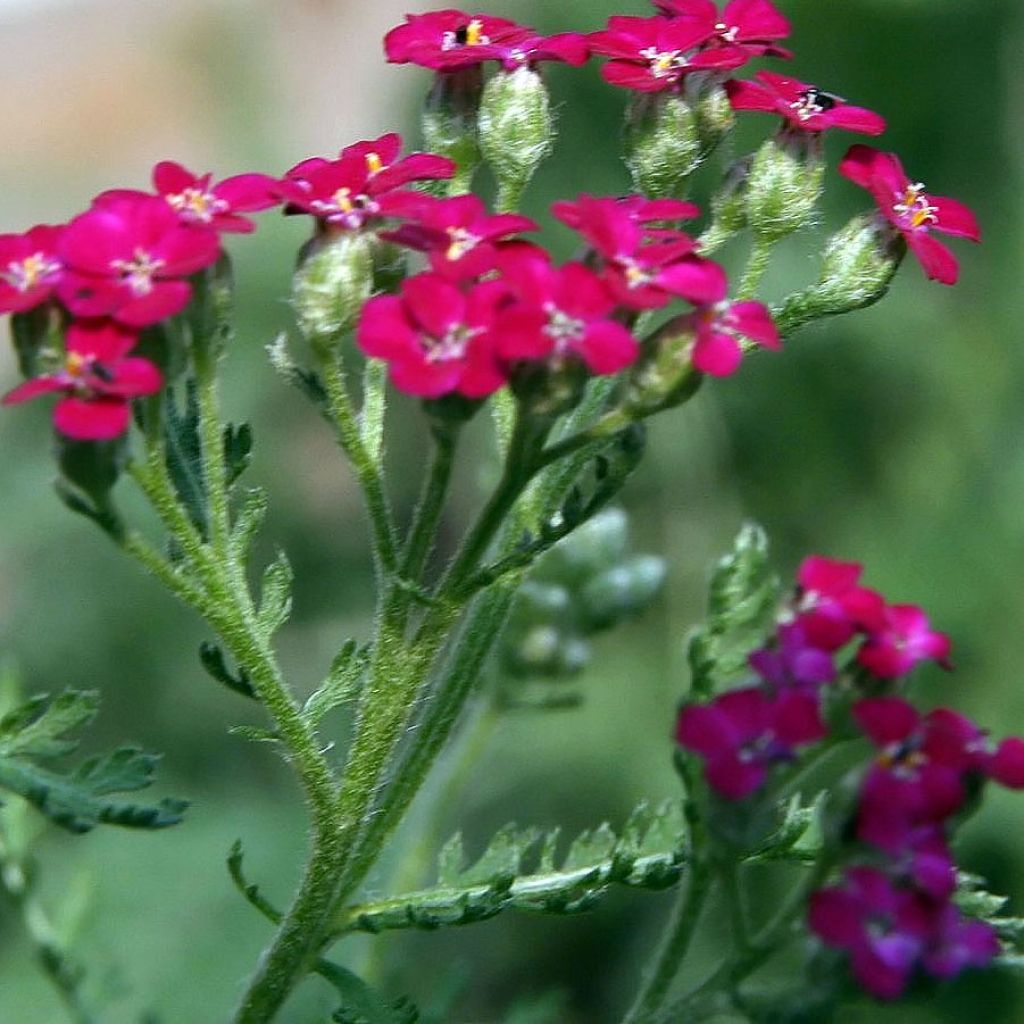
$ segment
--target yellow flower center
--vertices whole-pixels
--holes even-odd
[[[7,271],[0,273],[0,278],[19,291],[25,292],[44,282],[47,277],[59,271],[60,265],[57,261],[47,257],[43,252],[37,252],[19,261],[13,261],[8,264]]]
[[[141,248],[136,248],[132,260],[113,260],[110,266],[121,275],[122,282],[128,285],[134,295],[139,296],[150,294],[153,286],[153,278],[156,273],[165,263],[164,259],[156,258]]]
[[[655,77],[668,77],[687,64],[681,50],[667,51],[659,51],[653,46],[641,51],[641,55],[648,60],[652,72]]]
[[[474,235],[464,228],[458,227],[449,227],[447,231],[451,241],[446,252],[446,258],[451,261],[459,260],[479,244],[480,238]]]
[[[372,175],[378,173],[384,169],[384,165],[382,160],[378,153],[374,152],[370,152],[366,154],[366,163],[368,172]]]
[[[335,192],[332,198],[334,203],[339,210],[344,213],[352,213],[355,207],[351,197],[351,189],[344,187]]]
[[[208,223],[212,220],[215,214],[222,212],[227,208],[227,204],[212,194],[201,189],[190,187],[179,193],[165,195],[166,200],[174,210],[192,220]]]
[[[898,216],[908,218],[911,227],[915,229],[938,222],[937,207],[931,204],[922,183],[909,184],[897,203],[893,205],[893,210]]]
[[[68,352],[66,356],[64,368],[65,372],[70,376],[74,378],[82,377],[85,373],[88,367],[90,360],[76,352]]]

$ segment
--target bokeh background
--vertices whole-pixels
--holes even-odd
[[[704,389],[697,402],[656,422],[649,457],[626,491],[638,548],[665,553],[671,566],[666,592],[650,614],[600,642],[578,711],[507,715],[445,829],[463,828],[472,848],[504,821],[573,828],[622,819],[639,799],[673,795],[669,734],[674,705],[686,687],[681,638],[700,614],[706,572],[747,517],[765,525],[784,573],[810,550],[866,562],[869,582],[896,599],[923,603],[956,641],[956,674],[925,673],[920,687],[1002,731],[1024,728],[1024,347],[1020,346],[1024,309],[1024,13],[1018,0],[781,0],[794,22],[795,73],[887,115],[887,143],[932,190],[962,198],[978,211],[987,236],[980,250],[959,246],[964,278],[955,291],[930,283],[908,262],[887,301],[871,310],[806,330],[779,356],[752,358],[736,377]],[[0,652],[17,666],[28,689],[99,688],[105,708],[90,745],[130,739],[165,753],[162,788],[195,801],[185,825],[158,835],[47,836],[39,849],[44,897],[55,911],[79,890],[92,893],[78,944],[103,1021],[215,1022],[224,1020],[269,930],[231,889],[223,862],[232,839],[244,839],[251,872],[282,903],[296,879],[306,837],[298,792],[271,751],[227,734],[252,711],[206,678],[194,656],[204,628],[53,498],[47,410],[25,407],[0,416]],[[70,217],[106,186],[144,186],[154,162],[171,156],[196,169],[282,171],[298,159],[397,127],[412,133],[428,73],[384,65],[379,39],[416,2],[336,0],[0,0],[0,232]],[[266,542],[286,546],[297,572],[295,617],[280,643],[296,687],[310,689],[343,636],[365,633],[372,584],[357,495],[321,421],[268,368],[262,347],[288,324],[288,272],[308,225],[267,214],[256,237],[234,241],[242,325],[225,377],[230,415],[251,419],[258,439],[252,479],[269,485],[274,505]],[[454,1021],[595,1024],[618,1020],[671,899],[625,892],[580,919],[537,920],[510,915],[454,933],[408,936],[352,946],[354,967],[375,956],[377,976]],[[624,96],[603,85],[593,67],[550,74],[560,116],[561,142],[527,199],[527,211],[540,215],[555,196],[625,189],[615,144]],[[883,1010],[866,1003],[844,1021],[1024,1020],[1024,984],[992,975],[958,981],[928,1006]],[[1024,804],[997,793],[965,836],[964,859],[1024,908]],[[0,903],[0,1022],[56,1024],[64,1011],[32,965],[10,906]],[[809,280],[820,237],[866,203],[866,196],[833,174],[820,229],[783,246],[766,285],[773,298]],[[609,13],[644,13],[643,0],[617,7],[609,0],[501,0],[491,10],[551,29],[597,29]],[[422,423],[411,401],[391,406],[397,502],[405,508],[422,454]],[[284,1016],[299,1024],[327,1019],[330,993],[312,981]],[[463,470],[450,534],[479,499],[478,468]],[[16,382],[10,352],[1,351],[0,387]],[[751,115],[750,141],[770,130],[770,119]],[[828,140],[835,160],[848,140]],[[723,253],[735,267],[741,246]]]

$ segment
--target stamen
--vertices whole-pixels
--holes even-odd
[[[59,272],[61,268],[59,261],[47,256],[40,251],[19,261],[13,261],[9,263],[5,272],[0,272],[0,278],[19,291],[25,292],[41,284],[45,283]]]
[[[212,193],[191,186],[180,193],[165,195],[166,200],[173,209],[188,220],[209,223],[216,214],[227,212],[229,204]]]
[[[449,227],[447,231],[451,241],[446,253],[446,259],[453,261],[459,260],[471,251],[481,242],[481,238],[470,233],[467,229],[459,227]]]
[[[647,59],[650,65],[653,75],[658,78],[668,77],[673,75],[687,64],[686,58],[682,55],[682,51],[660,51],[652,46],[640,51],[640,55]]]
[[[472,328],[463,324],[458,324],[449,329],[444,338],[424,337],[425,355],[426,360],[431,363],[444,362],[463,358],[469,344],[475,336],[481,333],[482,328]]]
[[[800,120],[805,121],[812,117],[834,109],[839,99],[828,92],[812,87],[801,92],[799,99],[791,103],[790,107],[796,112]]]
[[[723,22],[719,22],[714,26],[715,32],[725,41],[730,42],[735,42],[739,31],[739,26],[730,26]]]
[[[916,229],[938,222],[938,208],[932,205],[926,193],[924,183],[914,183],[907,186],[902,196],[896,196],[900,200],[893,205],[893,212],[899,217],[909,219],[909,227]]]
[[[370,152],[366,154],[366,163],[368,171],[371,175],[376,174],[384,169],[384,165],[382,160],[378,153],[374,152]]]
[[[164,259],[156,258],[140,248],[136,248],[132,260],[112,260],[111,267],[122,276],[122,282],[128,286],[135,296],[141,296],[149,294],[153,287],[153,278],[156,273],[165,263]]]
[[[573,317],[549,303],[546,308],[549,318],[548,324],[543,328],[543,332],[554,340],[556,355],[562,355],[575,343],[581,342],[586,334],[586,322]]]
[[[483,23],[478,19],[473,19],[467,25],[461,26],[456,31],[448,31],[443,34],[442,41],[442,50],[449,50],[461,46],[467,46],[489,45],[491,40],[483,31]]]

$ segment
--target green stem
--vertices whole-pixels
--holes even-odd
[[[400,575],[403,579],[414,583],[419,581],[432,549],[451,479],[458,436],[458,428],[439,427],[434,433],[434,454],[425,480],[422,494],[414,514],[412,527],[402,557]]]
[[[705,859],[692,863],[688,883],[676,908],[653,971],[649,976],[624,1020],[624,1024],[645,1024],[653,1020],[679,973],[680,966],[689,952],[711,888],[713,877],[711,865]]]
[[[44,908],[36,899],[32,890],[31,873],[13,848],[4,831],[0,828],[0,882],[20,912],[22,922],[42,971],[54,986],[64,1004],[70,1019],[77,1024],[97,1024],[98,1020],[87,1006],[80,988],[84,973],[82,967],[73,961],[61,942]]]
[[[752,299],[756,294],[762,279],[768,268],[769,263],[777,241],[763,236],[755,235],[753,243],[746,267],[735,297],[741,301]]]
[[[397,567],[397,550],[390,507],[384,492],[383,480],[378,466],[364,443],[357,416],[351,402],[341,366],[335,354],[326,352],[320,354],[319,365],[328,397],[330,417],[335,427],[339,443],[351,462],[361,486],[374,540],[374,550],[381,576],[391,575]],[[382,590],[385,581],[379,580]]]
[[[227,551],[230,535],[230,515],[223,433],[218,413],[216,357],[207,347],[196,346],[195,363],[201,450],[205,484],[210,514],[210,533],[213,550],[222,558]]]
[[[366,362],[363,379],[363,404],[360,415],[361,438],[369,459],[376,465],[380,466],[383,452],[383,438],[386,403],[387,364],[382,360],[370,358]]]

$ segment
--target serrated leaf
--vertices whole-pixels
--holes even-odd
[[[257,695],[251,683],[249,675],[244,668],[239,667],[237,674],[233,673],[228,669],[223,652],[218,645],[208,641],[203,641],[200,646],[199,654],[202,665],[210,676],[233,691],[251,699],[256,699]]]
[[[331,1016],[335,1024],[416,1024],[420,1014],[404,999],[400,1006],[390,1005],[354,972],[326,960],[319,960],[315,968],[316,972],[333,986],[342,1000],[342,1006]]]
[[[199,412],[195,380],[186,381],[184,401],[180,409],[173,390],[167,390],[164,412],[165,461],[173,486],[192,523],[205,539],[208,535],[208,494],[203,470],[199,424]]]
[[[293,579],[293,571],[284,551],[279,551],[275,560],[268,565],[262,577],[260,606],[257,618],[258,627],[265,637],[270,637],[287,622],[291,611],[291,590]]]
[[[608,823],[603,823],[595,829],[581,833],[573,842],[566,856],[563,867],[570,871],[609,859],[616,845],[616,837]]]
[[[329,401],[326,389],[320,377],[312,371],[299,367],[292,359],[287,348],[288,337],[283,331],[266,349],[272,366],[290,383],[303,393],[307,398],[322,409],[326,409]]]
[[[78,691],[68,690],[52,699],[46,694],[36,695],[5,715],[0,721],[0,757],[23,757],[47,759],[62,756],[77,748],[79,741],[66,738],[68,733],[87,724],[95,717],[100,702],[96,691]]]
[[[817,795],[811,804],[805,806],[799,793],[795,795],[782,807],[780,825],[750,857],[750,861],[799,860],[811,863],[817,860],[823,846],[822,816],[827,794],[823,792]]]
[[[248,491],[233,525],[231,543],[235,555],[240,561],[244,561],[256,533],[264,521],[268,508],[268,499],[265,491],[259,487]]]
[[[223,433],[226,482],[229,487],[234,484],[250,465],[253,443],[252,429],[248,423],[243,423],[238,425],[230,424],[226,425]]]
[[[248,725],[238,725],[230,727],[228,731],[230,735],[236,736],[253,742],[270,743],[276,743],[280,742],[281,738],[279,734],[273,731],[263,727]]]
[[[355,640],[348,639],[335,658],[325,683],[307,698],[302,710],[303,717],[315,728],[325,715],[336,707],[353,700],[358,695],[369,660],[369,650],[367,646],[360,647]]]
[[[481,882],[493,884],[518,873],[525,857],[540,837],[540,831],[534,828],[518,829],[513,823],[505,826],[496,833],[479,859],[469,868],[463,871],[460,877],[460,883],[468,885]]]
[[[779,596],[779,583],[768,563],[768,540],[760,527],[749,523],[740,531],[731,553],[720,560],[711,577],[706,623],[692,635],[687,649],[692,678],[691,691],[693,698],[707,697],[745,671],[748,655],[762,643],[773,622]]]

